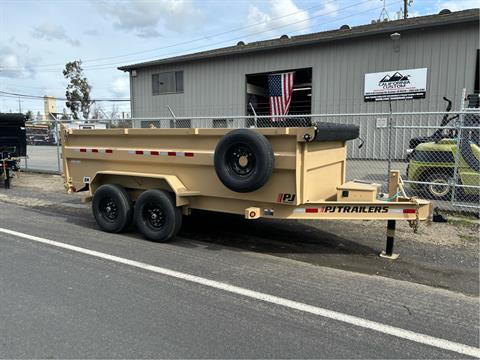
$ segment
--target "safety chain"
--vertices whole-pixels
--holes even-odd
[[[409,220],[409,226],[414,230],[412,231],[416,234],[418,232],[419,222],[419,203],[416,197],[413,197],[409,200],[412,200],[415,204],[415,220]]]

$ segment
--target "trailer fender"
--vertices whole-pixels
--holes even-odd
[[[93,195],[98,187],[107,183],[120,185],[131,190],[134,200],[142,192],[145,190],[154,188],[166,190],[173,192],[175,194],[176,202],[176,206],[183,206],[189,204],[189,197],[199,195],[201,192],[188,190],[180,179],[175,175],[154,174],[148,173],[141,173],[121,171],[101,171],[96,173],[90,183],[90,193]]]

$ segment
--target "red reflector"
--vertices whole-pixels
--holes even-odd
[[[176,156],[176,152],[168,152],[168,156]]]
[[[143,155],[144,153],[144,152],[140,150],[136,150],[135,153],[137,155]]]
[[[105,152],[110,154],[113,153],[113,150],[109,149],[106,149]]]
[[[98,149],[92,149],[92,151],[91,149],[92,153],[98,153]]]
[[[414,209],[403,209],[403,213],[406,214],[415,214],[416,212],[416,210]]]
[[[88,151],[84,148],[81,148],[80,151],[81,152],[85,152]]]
[[[318,213],[318,208],[306,208],[305,211],[307,213]]]
[[[186,152],[185,155],[187,157],[193,157],[194,155],[194,153],[190,152]]]
[[[151,151],[150,154],[153,155],[158,156],[159,154],[159,152],[157,151]]]

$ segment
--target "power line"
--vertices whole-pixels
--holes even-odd
[[[44,96],[27,94],[15,93],[10,92],[0,91],[0,96],[4,97],[13,98],[19,98],[33,100],[44,100]],[[90,102],[128,102],[131,100],[129,99],[104,99],[100,98],[98,99],[90,99]],[[60,97],[55,97],[56,100],[65,101],[69,101],[69,99]]]
[[[201,37],[183,42],[173,44],[157,48],[146,50],[108,57],[89,59],[82,61],[82,63],[101,61],[124,57],[127,57],[140,54],[147,53],[187,44],[219,36],[262,25],[266,24],[269,22],[276,21],[280,19],[298,14],[323,6],[336,2],[336,0],[332,0],[326,3],[312,6],[308,8],[291,13],[265,21],[221,32]],[[36,68],[43,67],[58,66],[62,66],[65,64],[40,64],[34,67]],[[20,67],[3,67],[6,69],[17,69]]]
[[[318,15],[307,18],[303,20],[284,25],[254,33],[246,36],[247,37],[255,36],[256,35],[269,32],[301,23],[344,10],[364,4],[372,0],[365,0],[354,4]],[[244,38],[246,35],[242,36],[205,45],[198,46],[193,48],[166,54],[158,55],[163,57],[186,53],[203,48],[227,43]],[[339,21],[348,18],[354,17],[380,8],[379,6],[375,8],[372,8],[343,17],[334,19],[331,21],[323,22],[321,25]],[[84,67],[84,70],[95,70],[110,69],[112,65],[118,65],[123,63],[121,62],[114,62],[105,64],[93,65],[90,67]],[[45,70],[40,70],[40,72],[58,72],[60,69],[47,69]],[[143,62],[149,60],[144,58],[142,59],[130,60],[133,62]],[[294,33],[308,29],[308,27],[295,30]],[[387,3],[390,5],[398,1],[398,0]]]

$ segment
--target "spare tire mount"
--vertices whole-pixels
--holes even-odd
[[[243,193],[255,191],[263,186],[269,179],[273,171],[274,165],[274,155],[272,147],[269,141],[261,134],[253,130],[245,129],[238,129],[230,132],[221,138],[215,149],[214,160],[215,170],[218,177],[223,184],[232,191]]]

